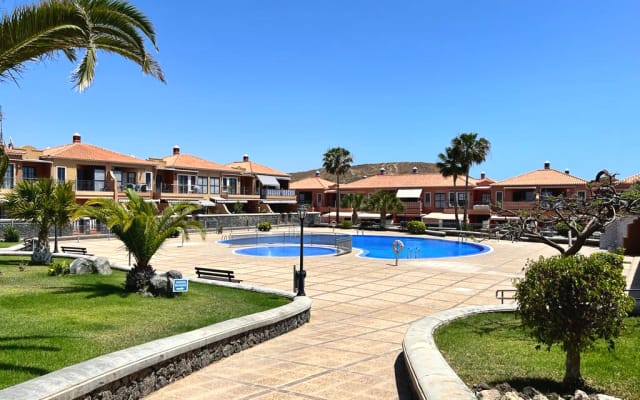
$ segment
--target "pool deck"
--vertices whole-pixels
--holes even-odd
[[[304,259],[304,267],[307,272],[306,294],[313,299],[310,323],[294,331],[215,363],[146,397],[150,400],[201,400],[214,398],[235,399],[308,399],[411,399],[401,354],[403,337],[410,323],[437,312],[461,306],[496,304],[495,290],[512,288],[512,278],[521,276],[526,260],[558,253],[544,244],[489,240],[481,243],[492,246],[493,252],[468,257],[433,259],[400,259],[398,267],[395,261],[357,257],[357,252],[341,256],[308,257]],[[168,240],[152,260],[153,266],[162,271],[172,269],[181,271],[186,277],[193,277],[195,265],[234,270],[236,277],[248,283],[284,290],[292,290],[292,266],[299,263],[298,257],[270,258],[234,255],[228,246],[215,243],[222,236],[211,232],[204,241],[196,236],[184,244],[180,238]],[[113,264],[128,265],[128,256],[118,239],[94,239],[80,241],[90,253],[107,256]],[[631,264],[625,264],[625,272],[630,283],[640,258],[630,258]],[[305,228],[305,232],[332,233],[330,228]],[[585,248],[584,254],[598,249]],[[400,236],[405,233],[385,233]],[[336,233],[350,232],[336,229]]]

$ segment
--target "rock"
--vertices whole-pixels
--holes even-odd
[[[530,386],[527,386],[522,389],[522,393],[525,397],[529,398],[533,398],[537,395],[541,394],[539,391],[534,388]]]
[[[502,393],[510,392],[514,390],[508,383],[499,383],[501,384],[497,384],[495,388]]]
[[[573,400],[590,400],[589,395],[587,395],[584,391],[578,390],[576,390],[573,397]]]
[[[171,279],[182,279],[183,277],[182,273],[180,271],[174,270],[168,270],[170,271],[166,272],[166,276],[170,278]]]
[[[596,396],[595,394],[595,399],[598,400],[622,400],[622,399],[615,397],[602,394],[597,394]]]
[[[149,291],[155,296],[168,296],[170,292],[169,283],[169,279],[166,274],[156,274],[151,278]]]
[[[112,271],[109,260],[105,257],[96,257],[93,262],[95,272],[101,275],[111,275]]]
[[[480,391],[477,395],[477,398],[481,400],[498,400],[501,398],[501,394],[498,390],[494,389],[490,389],[488,390],[484,390]]]
[[[70,264],[70,274],[90,274],[94,272],[93,261],[87,258],[77,258]]]
[[[513,391],[508,391],[510,392],[505,392],[500,398],[500,400],[522,400],[522,398],[518,393]]]

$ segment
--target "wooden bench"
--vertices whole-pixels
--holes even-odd
[[[87,255],[91,256],[93,254],[89,254],[88,255],[86,247],[66,246],[61,246],[62,252],[67,253],[78,254],[83,255]]]
[[[242,281],[235,278],[234,271],[228,270],[216,269],[201,267],[194,267],[198,278],[217,280],[238,283]]]

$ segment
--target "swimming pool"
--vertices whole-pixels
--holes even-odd
[[[352,237],[353,247],[362,250],[360,256],[365,257],[385,259],[395,259],[396,256],[392,248],[392,244],[395,240],[399,240],[403,243],[403,247],[398,256],[401,259],[420,258],[433,258],[454,257],[474,255],[485,253],[492,249],[487,246],[476,243],[453,241],[440,239],[403,236],[389,236],[361,235]]]
[[[286,246],[276,245],[278,246],[267,246],[247,247],[234,250],[235,255],[236,254],[252,256],[273,257],[290,257],[299,256],[300,248],[301,247],[292,245]],[[333,255],[337,254],[336,248],[314,246],[304,246],[304,256],[307,257]]]
[[[403,248],[397,257],[401,259],[419,259],[466,256],[481,254],[491,251],[490,247],[476,243],[453,241],[440,239],[406,236],[353,235],[351,239],[351,246],[361,251],[357,256],[380,259],[395,259],[396,255],[392,248],[392,244],[396,239],[403,243]],[[223,240],[219,243],[244,247],[234,250],[235,254],[269,257],[292,257],[299,256],[299,246],[300,236],[293,234],[259,234]],[[304,235],[304,256],[312,256],[338,254],[334,247],[338,237],[350,237],[344,234],[313,234]]]

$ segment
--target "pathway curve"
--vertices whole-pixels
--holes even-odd
[[[409,323],[439,311],[466,305],[496,304],[495,289],[510,288],[513,277],[520,276],[526,260],[555,254],[554,250],[546,245],[493,240],[484,242],[494,248],[493,252],[470,257],[423,260],[401,260],[396,267],[393,260],[379,260],[357,257],[356,252],[342,256],[306,257],[303,264],[307,271],[306,292],[313,300],[311,321],[299,329],[215,363],[148,396],[147,400],[272,399],[340,400],[345,399],[411,399],[405,376],[400,346]],[[234,270],[237,277],[245,282],[286,290],[292,288],[292,264],[298,264],[298,258],[267,258],[234,255],[228,247],[215,243],[219,235],[209,234],[205,241],[195,237],[183,244],[180,239],[170,239],[151,261],[158,270],[178,269],[186,276],[194,276],[194,265]],[[112,262],[126,265],[128,260],[119,240],[83,240],[90,253],[109,256]],[[312,231],[328,231],[320,229],[305,229],[305,233]]]

